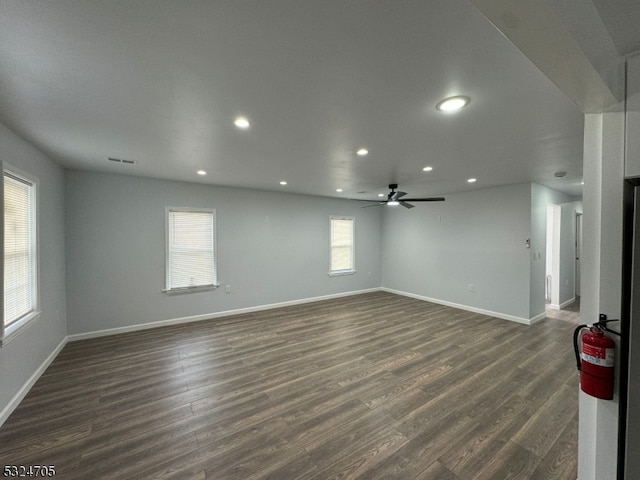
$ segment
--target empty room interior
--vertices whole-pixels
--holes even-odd
[[[640,447],[640,407],[630,401],[640,365],[635,359],[631,290],[629,188],[640,176],[640,4],[632,0],[504,1],[467,0],[407,1],[207,1],[0,0],[0,159],[3,171],[3,320],[0,332],[0,461],[3,477],[35,476],[68,479],[425,479],[454,480],[551,479],[607,480],[640,478],[640,466],[629,453]],[[580,324],[595,324],[602,314],[619,321],[606,324],[615,347],[611,399],[594,397],[581,383],[573,337]]]

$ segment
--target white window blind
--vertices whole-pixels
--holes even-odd
[[[345,273],[354,271],[354,219],[347,217],[331,217],[331,248],[330,273]]]
[[[215,227],[215,210],[167,208],[167,291],[200,287],[213,287],[216,283],[216,268],[214,231]]]
[[[4,176],[4,326],[8,327],[36,311],[37,301],[36,267],[37,261],[36,251],[35,212],[35,186],[32,182],[5,171]]]

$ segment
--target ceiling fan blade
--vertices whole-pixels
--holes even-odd
[[[429,198],[417,198],[403,199],[403,201],[420,202],[428,202],[441,201],[445,201],[445,197],[431,197]]]
[[[399,191],[397,192],[392,192],[391,196],[390,194],[390,199],[395,201],[399,201],[400,197],[405,196],[406,194],[406,192]]]
[[[401,201],[398,203],[404,207],[409,209],[414,207],[415,206],[408,203],[405,201]]]
[[[386,205],[386,202],[378,202],[378,203],[371,205],[367,205],[360,208],[363,208],[375,207],[379,206]]]
[[[393,191],[395,192],[390,192],[388,195],[388,201],[399,201],[399,198],[407,194],[404,192],[397,192]]]

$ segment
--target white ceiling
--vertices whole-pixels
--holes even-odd
[[[621,55],[625,55],[640,52],[640,1],[636,0],[593,0],[594,4],[598,11],[605,26],[609,33],[614,44]]]
[[[512,183],[537,182],[574,195],[581,194],[583,114],[467,0],[220,0],[214,1],[0,0],[0,120],[65,167],[214,184],[338,197],[371,198],[395,182],[412,196],[445,194]],[[456,94],[468,95],[472,102],[458,114],[443,114],[434,108],[439,99]],[[242,132],[232,124],[238,114],[251,120],[251,128]],[[136,160],[136,166],[113,164],[107,157]],[[367,157],[358,157],[355,152],[362,146],[371,151]],[[554,177],[556,171],[568,172],[562,180]],[[435,168],[429,174],[421,171],[426,164]],[[209,172],[204,178],[195,173],[199,168]],[[470,176],[479,179],[474,185],[465,182]]]

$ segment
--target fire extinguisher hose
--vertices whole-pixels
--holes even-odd
[[[587,328],[589,325],[584,324],[586,325],[580,325],[574,330],[573,339],[574,349],[576,361],[576,364],[578,371],[581,371],[581,363],[580,352],[578,342],[579,337],[580,333],[583,328]]]

